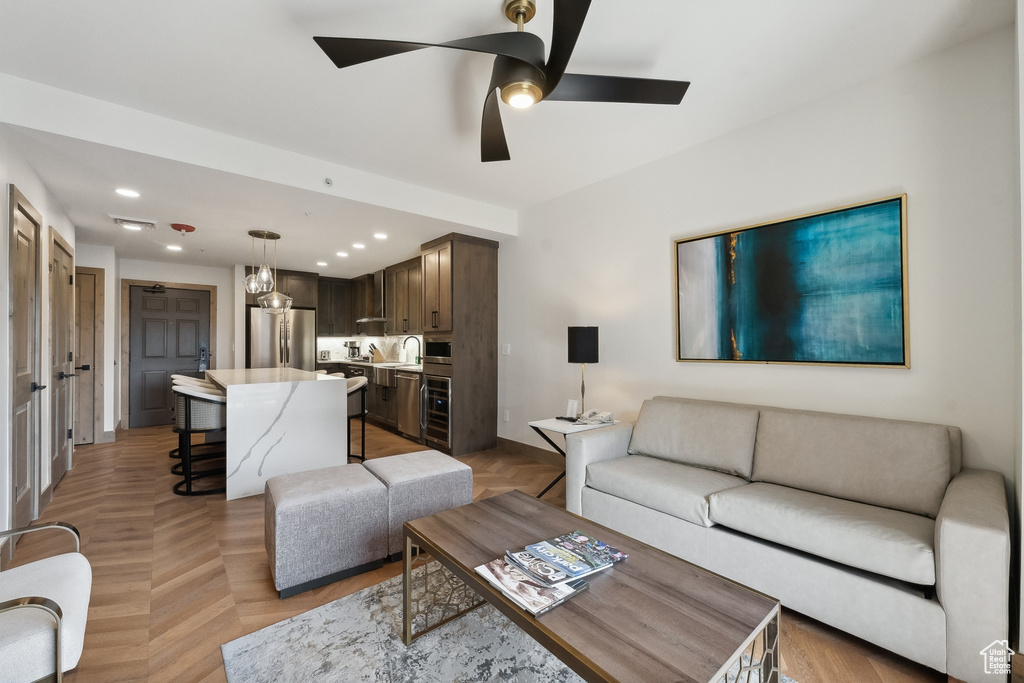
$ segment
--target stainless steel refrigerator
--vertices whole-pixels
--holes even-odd
[[[315,310],[294,309],[278,314],[268,314],[258,307],[249,308],[249,343],[248,368],[259,368],[288,367],[311,371],[316,370],[315,363],[316,338],[315,331]]]

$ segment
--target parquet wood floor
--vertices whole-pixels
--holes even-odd
[[[120,431],[115,443],[76,447],[74,468],[60,482],[40,521],[67,521],[80,528],[84,552],[93,565],[94,581],[84,653],[77,669],[65,678],[70,683],[114,683],[120,681],[226,681],[218,646],[227,641],[334,600],[401,573],[401,562],[281,601],[272,583],[263,542],[263,496],[226,502],[222,496],[184,498],[170,493],[173,482],[167,451],[177,444],[169,426]],[[852,683],[942,681],[945,677],[795,613],[785,612],[783,619],[783,671],[801,683]],[[459,458],[474,468],[474,498],[481,499],[516,488],[539,493],[561,468],[501,448]],[[31,534],[19,542],[14,564],[21,564],[47,553],[69,549],[65,534]],[[367,425],[367,456],[379,457],[423,448],[401,437]],[[544,499],[564,506],[564,483],[558,483]],[[358,452],[358,434],[352,448]]]

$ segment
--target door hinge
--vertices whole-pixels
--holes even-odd
[[[67,431],[67,437],[68,439],[72,439],[73,437],[73,429],[71,428],[70,427]]]
[[[69,351],[68,354],[68,361],[71,362],[73,361],[73,352]]]
[[[70,275],[69,278],[69,284],[74,285],[74,275]]]

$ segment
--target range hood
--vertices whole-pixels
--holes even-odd
[[[373,294],[373,308],[372,315],[362,318],[356,320],[357,323],[383,323],[387,322],[385,307],[385,270],[378,270],[372,274]]]

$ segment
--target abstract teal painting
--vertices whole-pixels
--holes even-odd
[[[906,278],[906,194],[862,204],[736,230],[676,241],[677,337],[677,360],[843,364],[909,367]]]

